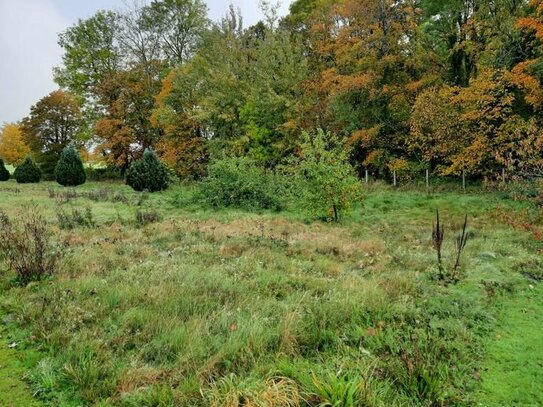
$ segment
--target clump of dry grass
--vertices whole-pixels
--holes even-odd
[[[58,259],[61,255],[61,251],[53,246],[51,238],[51,233],[45,220],[33,207],[22,212],[13,220],[0,210],[0,252],[7,259],[8,267],[16,273],[19,284],[25,285],[32,281],[38,281],[47,276],[51,275],[56,271]]]
[[[241,406],[250,407],[297,407],[301,406],[302,400],[297,384],[290,379],[282,377],[276,377],[268,379],[264,383],[257,381],[245,380],[241,379],[235,375],[231,375],[212,383],[211,387],[204,394],[211,407],[237,407]]]

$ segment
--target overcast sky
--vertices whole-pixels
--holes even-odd
[[[88,18],[101,9],[111,9],[116,10],[122,8],[125,0],[0,0],[0,123],[17,121],[28,115],[30,107],[42,97],[56,89],[52,76],[52,68],[60,64],[62,52],[57,43],[57,35],[81,18]],[[225,15],[228,8],[231,3],[240,8],[244,17],[245,27],[258,21],[261,17],[258,7],[259,0],[206,0],[210,11],[210,17],[215,20]],[[281,14],[286,14],[291,0],[282,0]]]

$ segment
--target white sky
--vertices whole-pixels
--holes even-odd
[[[57,44],[58,33],[75,23],[80,18],[88,18],[101,9],[121,9],[125,0],[0,0],[0,123],[17,121],[28,115],[30,107],[41,98],[57,88],[53,81],[52,68],[60,64],[62,51]],[[211,18],[216,20],[225,15],[231,3],[240,8],[244,19],[244,25],[248,26],[258,21],[261,17],[258,7],[259,0],[206,0]],[[288,7],[292,0],[282,0],[281,15],[288,13]]]

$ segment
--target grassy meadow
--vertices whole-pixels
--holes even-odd
[[[21,185],[11,181],[0,184],[0,209],[12,217],[32,209],[45,216],[64,255],[55,276],[22,288],[14,284],[14,276],[0,257],[0,313],[2,324],[0,343],[0,405],[13,406],[187,406],[535,406],[543,404],[543,308],[541,278],[543,274],[542,246],[529,231],[506,224],[497,208],[513,215],[536,209],[501,194],[476,190],[427,192],[413,188],[394,189],[378,184],[364,187],[364,198],[339,225],[310,221],[300,212],[213,210],[190,204],[191,187],[177,186],[164,193],[140,194],[119,183],[89,183],[72,191],[52,183]],[[441,281],[430,236],[437,208],[445,225],[444,270],[451,270],[454,263],[454,241],[468,213],[468,241],[456,282]],[[75,207],[87,221],[72,225],[58,214],[70,215]]]

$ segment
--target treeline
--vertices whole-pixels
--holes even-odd
[[[90,153],[89,160],[102,161],[122,173],[150,147],[183,179],[198,179],[205,175],[211,160],[225,156],[246,156],[265,168],[274,168],[300,152],[303,130],[323,129],[326,134],[337,134],[358,171],[366,169],[385,177],[394,171],[407,178],[428,169],[447,176],[465,171],[474,176],[493,177],[505,170],[516,176],[543,176],[543,0],[296,0],[291,6],[289,15],[279,20],[276,7],[262,1],[265,19],[245,29],[241,13],[233,8],[220,22],[210,22],[203,0],[155,0],[143,6],[134,5],[121,12],[101,11],[60,33],[59,43],[64,50],[63,65],[55,69],[55,78],[61,89],[40,100],[17,128],[6,126],[0,152],[9,163],[11,155],[21,160],[30,148],[46,173],[52,169],[65,145],[72,142]],[[24,141],[25,146],[12,142],[14,138]],[[15,145],[6,155],[6,144]]]

